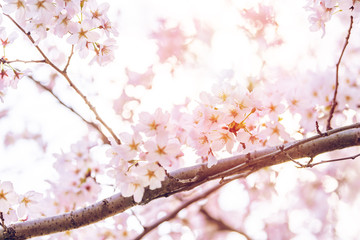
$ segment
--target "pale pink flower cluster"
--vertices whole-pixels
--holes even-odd
[[[305,8],[307,10],[310,12],[308,19],[311,24],[310,30],[315,31],[322,30],[324,36],[325,32],[325,23],[329,21],[334,14],[341,14],[352,15],[358,18],[360,9],[359,0],[324,0],[326,1],[320,0],[309,0]]]
[[[29,216],[35,216],[40,208],[40,205],[43,199],[42,194],[32,191],[30,191],[22,195],[17,194],[14,190],[11,182],[6,181],[0,182],[0,211],[3,215],[5,223],[14,222],[20,220],[24,221],[28,219]]]
[[[86,203],[90,203],[96,201],[101,190],[101,186],[97,183],[96,178],[99,173],[101,173],[101,167],[99,163],[92,158],[91,149],[97,144],[95,144],[86,138],[71,146],[71,151],[69,152],[58,154],[54,154],[57,160],[54,165],[54,167],[59,174],[59,181],[62,184],[57,184],[50,182],[52,186],[50,194],[55,196],[52,206],[55,210],[55,212],[69,211],[82,206]]]
[[[257,100],[258,96],[255,92],[250,92],[243,86],[222,83],[214,86],[211,93],[201,93],[201,100],[193,111],[183,112],[187,107],[188,102],[183,105],[176,106],[171,115],[158,109],[152,114],[145,112],[139,114],[139,123],[133,127],[133,133],[120,133],[121,145],[113,142],[107,154],[111,159],[109,165],[110,169],[108,174],[116,179],[116,185],[124,196],[133,196],[136,203],[141,201],[146,187],[153,189],[159,188],[166,175],[166,171],[182,164],[181,156],[182,156],[181,146],[191,147],[199,157],[201,162],[206,162],[209,168],[217,162],[217,155],[224,156],[224,151],[229,154],[251,150],[256,146],[273,145],[282,143],[291,139],[277,116],[285,111],[285,106],[271,102],[263,103]],[[265,115],[270,116],[261,121]]]
[[[67,38],[68,43],[74,45],[81,58],[87,57],[92,52],[94,56],[91,62],[95,61],[102,65],[112,61],[114,57],[113,52],[115,45],[115,41],[111,36],[117,35],[117,31],[113,27],[107,16],[107,12],[110,6],[108,3],[97,4],[96,0],[76,0],[72,1],[60,0],[4,0],[5,4],[2,4],[2,9],[5,14],[15,15],[15,19],[20,26],[34,39],[36,44],[49,37],[49,33],[61,38]]]
[[[107,173],[116,179],[116,185],[124,196],[133,196],[136,202],[140,202],[143,197],[145,186],[154,189],[161,187],[161,181],[165,180],[166,172],[165,168],[169,169],[178,163],[178,158],[182,156],[179,140],[169,130],[169,120],[170,114],[157,109],[154,114],[144,112],[140,114],[139,124],[133,127],[133,134],[125,133],[120,133],[121,145],[114,143],[107,153],[111,160],[109,165],[112,169]]]
[[[213,85],[212,94],[206,93],[202,93],[201,98],[201,102],[197,108],[193,111],[192,118],[193,123],[190,131],[188,141],[189,145],[195,149],[197,155],[201,156],[202,160],[208,163],[208,168],[217,163],[216,154],[226,152],[230,154],[250,150],[257,146],[272,145],[279,144],[290,139],[277,116],[285,111],[283,105],[272,102],[268,98],[263,102],[258,101],[261,99],[255,91],[249,92],[245,87],[238,85],[232,85],[227,83]],[[267,114],[268,118],[264,118]]]

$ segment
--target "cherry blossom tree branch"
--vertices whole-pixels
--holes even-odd
[[[110,142],[99,126],[97,125],[93,122],[87,120],[76,111],[70,106],[69,106],[65,103],[48,87],[39,82],[40,81],[35,80],[33,76],[29,75],[30,76],[26,76],[31,80],[38,86],[44,90],[48,92],[63,106],[69,110],[77,116],[84,122],[95,129],[96,130],[97,130],[101,137],[102,141],[106,144],[110,144]]]
[[[158,198],[167,197],[179,192],[190,190],[211,180],[218,179],[223,179],[223,181],[234,175],[238,177],[245,176],[258,170],[267,167],[290,161],[289,156],[293,159],[305,158],[306,157],[313,158],[319,154],[336,150],[360,145],[360,123],[327,131],[323,134],[314,136],[300,141],[296,141],[274,147],[270,147],[255,151],[245,154],[237,155],[224,159],[218,161],[218,163],[210,168],[205,164],[200,164],[190,167],[180,169],[170,173],[171,177],[166,177],[162,183],[162,187],[157,189],[152,190],[146,188],[141,202],[137,203],[133,200],[133,197],[124,197],[119,193],[86,207],[59,215],[12,224],[6,227],[0,235],[0,240],[11,239],[16,240],[45,235],[58,232],[74,229],[94,223],[122,212],[136,205],[144,205]]]
[[[337,105],[337,99],[336,101],[338,89],[339,83],[339,67],[344,53],[347,46],[349,42],[349,39],[350,37],[353,24],[353,16],[351,16],[350,19],[350,25],[348,31],[348,33],[345,39],[345,43],[337,63],[336,66],[336,77],[334,93],[331,105],[331,107],[328,119],[327,118],[327,123],[326,130],[328,130],[332,129],[331,126],[331,121],[334,114],[335,109]]]
[[[49,65],[66,79],[71,88],[73,88],[78,95],[83,99],[85,103],[90,109],[94,114],[96,118],[108,131],[116,141],[118,144],[122,144],[120,140],[113,131],[104,121],[99,115],[94,107],[87,98],[73,82],[70,78],[67,73],[67,68],[73,53],[73,47],[71,53],[72,54],[70,54],[66,65],[64,69],[65,70],[62,70],[55,65],[46,55],[42,50],[35,42],[35,41],[32,37],[30,32],[26,32],[10,15],[6,14],[3,14],[7,17],[16,25],[16,27],[20,29],[28,38],[41,55],[44,58],[44,62]]]

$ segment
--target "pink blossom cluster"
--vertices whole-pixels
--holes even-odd
[[[285,111],[285,106],[269,100],[264,103],[259,100],[257,91],[250,92],[245,86],[222,83],[213,86],[212,93],[203,92],[197,105],[192,111],[188,109],[188,103],[174,107],[170,119],[170,114],[159,109],[153,114],[145,112],[139,114],[139,124],[133,126],[133,133],[120,133],[122,145],[112,142],[112,146],[106,154],[111,158],[109,165],[110,169],[108,174],[116,180],[116,185],[124,196],[134,196],[134,200],[139,203],[142,199],[145,187],[152,189],[159,188],[166,175],[167,170],[183,165],[181,148],[191,148],[199,158],[199,162],[205,162],[209,168],[217,162],[217,155],[224,156],[224,152],[231,154],[252,150],[256,147],[283,143],[291,139],[278,116]]]
[[[321,29],[325,35],[325,23],[329,21],[334,14],[338,14],[353,15],[357,18],[359,16],[360,6],[358,0],[309,0],[305,8],[310,12],[308,19],[311,24],[310,30],[316,31]]]
[[[50,205],[47,210],[52,209],[54,213],[64,212],[73,210],[79,207],[83,207],[87,203],[91,203],[96,201],[101,190],[101,187],[96,180],[96,178],[101,172],[101,166],[98,162],[94,160],[91,154],[91,149],[97,145],[86,138],[71,146],[71,151],[67,152],[63,152],[60,154],[54,154],[57,160],[54,164],[54,167],[59,175],[58,182],[62,182],[60,184],[49,182],[52,187],[49,193],[51,200],[49,198]]]
[[[216,152],[223,156],[224,152],[231,154],[245,152],[252,150],[257,147],[280,144],[288,141],[291,139],[289,135],[286,131],[279,116],[285,111],[285,107],[281,103],[277,102],[277,98],[273,98],[269,94],[269,98],[260,98],[257,90],[250,91],[245,87],[239,84],[221,83],[212,86],[212,94],[203,92],[200,97],[201,101],[192,114],[192,125],[189,134],[189,145],[194,148],[203,161],[208,163],[208,168],[217,163]]]
[[[166,175],[166,168],[177,166],[178,160],[182,155],[181,146],[179,141],[173,133],[169,129],[169,120],[170,114],[157,108],[156,113],[152,114],[145,112],[141,113],[139,117],[139,124],[133,127],[133,135],[126,132],[119,134],[123,144],[112,143],[112,147],[107,151],[107,155],[112,158],[109,164],[111,170],[107,173],[116,180],[116,185],[124,196],[134,196],[135,202],[141,202],[145,187],[152,189],[159,188]]]
[[[3,13],[9,15],[14,14],[17,24],[29,35],[34,39],[36,45],[40,44],[42,40],[49,38],[51,34],[60,38],[67,38],[67,43],[74,45],[76,50],[82,58],[88,57],[89,53],[95,54],[91,62],[97,61],[100,65],[108,63],[114,59],[113,51],[115,47],[115,40],[111,37],[117,35],[117,31],[113,28],[112,24],[107,16],[107,12],[110,6],[108,3],[97,4],[96,0],[77,0],[73,1],[55,0],[4,0],[5,3],[2,6]]]
[[[2,212],[6,223],[20,221],[25,221],[30,218],[53,215],[73,210],[80,207],[84,207],[86,203],[91,203],[96,201],[101,190],[101,187],[95,178],[102,173],[100,164],[93,159],[90,150],[96,145],[88,139],[84,139],[75,144],[71,145],[71,151],[58,154],[54,154],[57,160],[53,165],[59,176],[58,180],[61,184],[48,181],[51,186],[46,196],[36,192],[30,191],[22,195],[17,194],[14,190],[11,182],[5,181],[0,183],[0,212]]]

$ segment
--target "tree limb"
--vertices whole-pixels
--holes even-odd
[[[162,187],[154,190],[146,189],[141,203],[135,203],[132,197],[124,197],[119,193],[84,208],[55,216],[37,219],[9,225],[0,236],[0,240],[10,239],[14,240],[23,239],[74,229],[94,223],[122,212],[136,205],[144,205],[153,200],[163,197],[167,197],[176,193],[190,190],[206,182],[216,179],[223,179],[238,174],[245,176],[260,169],[296,159],[307,157],[313,158],[319,154],[349,147],[360,145],[360,123],[344,127],[331,130],[322,135],[318,135],[299,141],[297,141],[274,147],[270,147],[244,154],[238,155],[217,161],[219,162],[210,168],[205,164],[201,164],[177,170],[170,173],[171,177],[166,177],[162,183]]]

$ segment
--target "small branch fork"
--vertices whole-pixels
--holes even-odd
[[[39,82],[40,81],[35,80],[33,76],[29,75],[30,76],[26,76],[31,80],[38,86],[44,90],[48,92],[63,106],[72,112],[77,116],[83,121],[90,126],[97,130],[98,132],[101,136],[102,141],[106,144],[110,144],[110,142],[106,136],[102,131],[100,127],[93,122],[87,120],[76,111],[70,106],[69,106],[65,103],[48,87]]]
[[[51,66],[51,67],[65,78],[69,84],[75,91],[84,101],[88,106],[90,109],[94,114],[97,120],[105,127],[115,140],[118,144],[122,144],[120,140],[113,131],[103,120],[99,115],[96,110],[94,106],[91,104],[87,98],[79,89],[73,82],[68,75],[67,72],[68,67],[70,63],[70,61],[73,55],[74,46],[72,46],[70,56],[69,54],[68,60],[63,70],[59,68],[52,62],[50,60],[38,45],[35,44],[35,42],[30,33],[25,31],[10,15],[4,14],[7,17],[15,24],[17,28],[21,30],[28,38],[44,59],[45,60],[37,61],[35,62],[43,62]]]
[[[327,123],[326,130],[330,130],[332,129],[331,125],[331,121],[333,117],[337,103],[337,99],[336,101],[338,89],[339,83],[339,67],[344,53],[347,46],[349,42],[349,39],[350,37],[353,24],[353,16],[351,16],[350,19],[350,25],[348,31],[348,33],[345,39],[345,43],[340,56],[336,65],[336,77],[334,93],[332,101],[328,119],[327,118]]]

